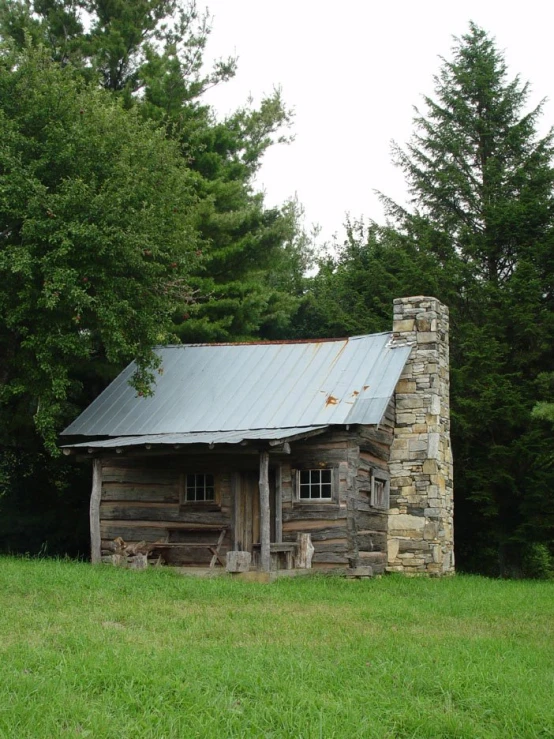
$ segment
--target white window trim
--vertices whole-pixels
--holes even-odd
[[[299,504],[313,505],[322,504],[328,505],[337,501],[337,482],[338,478],[337,474],[338,470],[334,467],[329,466],[321,467],[316,465],[311,467],[302,467],[295,470],[295,502]],[[304,498],[300,497],[301,473],[313,471],[330,471],[330,477],[331,492],[329,497],[316,497]]]

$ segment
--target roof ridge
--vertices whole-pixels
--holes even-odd
[[[364,334],[347,337],[308,339],[263,340],[244,341],[232,342],[197,342],[178,344],[169,344],[157,345],[153,348],[170,348],[203,347],[235,346],[278,345],[287,345],[310,344],[341,342],[357,340],[386,335],[391,335],[393,331],[384,331],[371,334]]]

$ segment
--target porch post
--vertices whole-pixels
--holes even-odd
[[[269,477],[268,473],[269,467],[269,453],[266,451],[260,451],[260,470],[259,481],[260,503],[260,527],[261,561],[261,570],[265,572],[270,572],[270,513],[269,490]]]
[[[99,458],[93,459],[92,478],[92,488],[90,502],[90,523],[91,545],[91,563],[96,564],[101,562],[100,514],[100,506],[102,482],[102,464]]]
[[[282,534],[282,465],[279,463],[276,469],[275,492],[275,540],[278,544],[283,542]]]

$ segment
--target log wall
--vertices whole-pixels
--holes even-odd
[[[324,435],[292,443],[291,455],[272,455],[269,468],[279,473],[282,508],[282,541],[295,541],[298,533],[310,533],[315,550],[312,562],[314,568],[343,570],[352,566],[371,564],[376,572],[383,572],[386,558],[388,513],[371,506],[371,479],[376,470],[386,476],[393,433],[394,407],[392,401],[379,428],[358,426],[329,432]],[[217,533],[205,531],[206,527],[227,526],[228,530],[221,551],[223,555],[233,547],[234,501],[239,470],[256,469],[257,453],[241,460],[240,454],[208,453],[197,453],[103,459],[100,523],[103,554],[108,554],[110,541],[119,536],[129,543],[141,541],[204,542],[217,539]],[[333,472],[333,498],[330,502],[299,500],[296,487],[299,469],[331,468]],[[184,473],[209,472],[214,474],[216,482],[216,502],[181,505],[180,488]],[[168,561],[172,564],[207,564],[211,556],[206,549],[181,550],[170,551]]]
[[[206,530],[206,527],[229,526],[221,551],[223,555],[232,547],[232,508],[231,485],[232,469],[228,462],[204,455],[195,457],[189,461],[178,455],[169,455],[164,457],[120,458],[104,459],[102,465],[102,495],[100,507],[100,526],[103,554],[108,554],[110,544],[118,535],[128,543],[162,541],[195,543],[217,541],[217,532]],[[212,472],[216,479],[216,502],[180,504],[180,486],[186,472]],[[166,555],[170,564],[190,564],[207,565],[212,557],[207,549],[198,548],[187,550],[173,550]],[[198,531],[189,531],[192,526]]]
[[[283,541],[294,541],[298,532],[310,532],[315,551],[312,562],[314,568],[341,570],[351,566],[371,564],[377,574],[385,569],[387,542],[387,511],[377,510],[371,506],[371,474],[376,469],[388,476],[388,461],[393,434],[394,406],[391,402],[380,428],[360,426],[333,432],[293,445],[291,457],[283,463],[282,479],[283,491]],[[336,478],[334,500],[327,502],[300,501],[296,489],[296,475],[301,468],[332,468]]]

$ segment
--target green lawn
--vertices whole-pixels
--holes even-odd
[[[391,577],[370,581],[349,581],[328,577],[286,579],[267,585],[239,582],[223,578],[205,580],[183,577],[165,569],[136,572],[69,562],[4,559],[0,559],[0,737],[12,739],[63,737],[121,739],[211,737],[289,737],[293,738],[418,737],[554,737],[554,583],[496,581],[473,577],[432,580]]]

